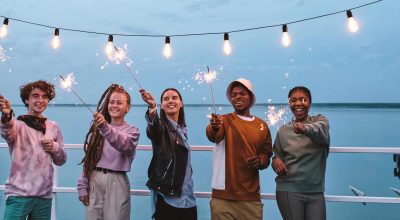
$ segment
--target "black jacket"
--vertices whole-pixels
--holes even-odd
[[[181,195],[182,187],[184,180],[188,158],[188,150],[185,146],[184,142],[177,133],[176,129],[173,126],[168,119],[160,119],[157,113],[152,124],[149,124],[146,131],[148,137],[151,141],[153,150],[153,155],[148,170],[148,175],[149,179],[146,185],[151,189],[161,193],[165,196],[178,197]],[[146,112],[146,116],[148,117],[148,112]]]

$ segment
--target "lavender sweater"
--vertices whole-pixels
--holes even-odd
[[[63,138],[59,127],[54,121],[46,120],[46,131],[45,135],[41,132],[29,127],[23,122],[19,120],[12,119],[11,121],[5,124],[1,124],[1,136],[7,141],[11,158],[11,167],[9,177],[6,183],[6,197],[10,196],[37,197],[50,198],[51,196],[53,184],[53,175],[54,171],[52,163],[59,166],[63,165],[66,161],[67,157],[63,147]],[[53,150],[49,153],[44,151],[40,141],[44,139],[49,139],[53,140]]]
[[[121,124],[106,124],[99,129],[101,135],[105,138],[104,143],[103,150],[101,158],[97,164],[97,167],[99,167],[117,171],[130,171],[132,162],[135,156],[136,148],[140,136],[139,129],[134,126],[130,126],[128,123],[124,122]],[[79,196],[88,195],[89,188],[89,184],[88,178],[84,175],[83,171],[78,181],[77,187]]]

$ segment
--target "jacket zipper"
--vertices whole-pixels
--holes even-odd
[[[164,179],[167,173],[169,168],[170,168],[172,161],[173,158],[171,158],[169,163],[166,169],[166,170],[163,175],[162,179]]]
[[[170,186],[172,187],[174,182],[174,176],[176,165],[175,154],[173,158],[174,160],[174,166],[173,171],[172,178]]]

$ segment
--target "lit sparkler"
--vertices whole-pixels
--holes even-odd
[[[288,107],[282,107],[268,106],[267,119],[267,124],[271,126],[278,126],[278,122],[280,125],[280,123],[282,124],[286,123],[287,119],[287,117]]]
[[[113,49],[114,47],[114,51],[108,55],[107,54],[108,61],[100,68],[103,69],[110,63],[110,62],[119,65],[122,61],[125,65],[125,66],[136,83],[139,87],[141,90],[142,88],[142,87],[130,68],[133,63],[132,59],[130,59],[127,55],[129,50],[128,49],[128,45],[126,44],[121,48],[122,47],[117,47],[114,43]]]
[[[73,88],[72,86],[78,83],[75,82],[75,76],[74,78],[73,73],[67,74],[67,77],[65,78],[60,75],[59,74],[60,80],[60,87],[64,90],[68,92],[72,91],[78,98],[87,108],[91,113],[94,113],[90,108],[86,102],[81,98]]]
[[[217,78],[217,72],[215,71],[210,71],[209,67],[207,65],[207,72],[199,72],[195,74],[194,79],[196,81],[200,84],[205,83],[203,82],[209,83],[211,91],[212,101],[214,112],[216,115],[216,111],[214,95],[212,82]]]

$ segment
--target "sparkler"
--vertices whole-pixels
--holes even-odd
[[[217,78],[217,72],[215,71],[210,71],[209,67],[207,65],[207,72],[199,72],[194,75],[194,80],[201,84],[204,82],[209,83],[211,91],[213,108],[214,109],[214,113],[216,114],[216,110],[215,103],[214,95],[212,82]],[[203,100],[205,100],[205,97],[203,97]]]
[[[267,121],[268,125],[273,126],[277,126],[280,121],[283,125],[286,122],[287,118],[287,113],[288,108],[286,107],[277,108],[274,106],[268,106],[267,119]]]
[[[118,65],[122,62],[124,62],[125,66],[136,83],[139,87],[141,89],[143,88],[133,73],[130,67],[133,63],[133,61],[128,57],[127,56],[128,48],[126,43],[123,47],[123,48],[118,47],[113,44],[113,47],[115,52],[110,52],[112,53],[107,54],[108,61],[101,67],[101,69],[105,69],[103,68],[108,65],[109,61]]]
[[[67,77],[64,79],[60,74],[59,77],[61,78],[60,81],[60,87],[64,90],[68,92],[72,91],[78,98],[86,107],[92,114],[94,113],[90,108],[86,102],[82,99],[72,87],[75,83],[75,78],[72,73],[68,74],[67,73]]]
[[[209,83],[211,91],[212,98],[212,102],[215,115],[216,113],[217,115],[216,111],[215,102],[214,96],[213,87],[212,83],[215,78],[216,80],[216,72],[214,71],[210,72],[208,65],[207,67],[207,74],[204,75],[205,80]]]
[[[139,82],[132,72],[130,68],[130,65],[134,62],[129,58],[127,57],[125,52],[119,48],[117,48],[114,44],[114,49],[115,49],[117,53],[116,54],[117,58],[124,61],[125,65],[125,66],[141,90],[142,89],[143,89]]]

